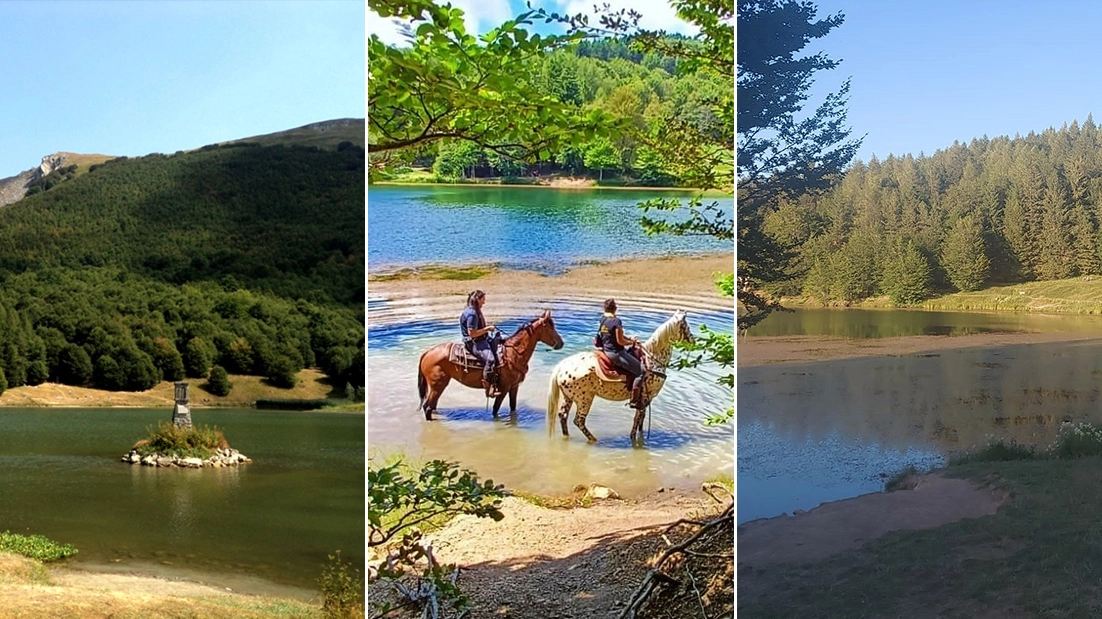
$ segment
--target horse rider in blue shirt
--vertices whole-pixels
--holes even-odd
[[[497,331],[495,325],[487,325],[481,309],[485,302],[485,293],[480,290],[475,290],[468,296],[467,305],[460,317],[460,324],[465,348],[484,362],[482,382],[488,397],[496,397],[502,394],[498,385],[496,345],[499,334],[491,338],[490,333]]]

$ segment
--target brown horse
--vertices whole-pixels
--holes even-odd
[[[501,395],[496,397],[493,406],[493,416],[496,420],[503,398],[508,393],[511,417],[516,415],[516,400],[518,389],[528,370],[528,364],[535,350],[537,342],[541,342],[557,350],[563,348],[563,341],[555,328],[550,311],[545,311],[542,315],[519,328],[515,333],[504,340],[504,349],[499,360],[498,372]],[[466,367],[449,361],[450,343],[443,343],[432,347],[422,355],[419,362],[418,385],[420,408],[424,411],[426,420],[431,421],[439,400],[448,383],[453,379],[470,388],[482,389],[482,367]]]

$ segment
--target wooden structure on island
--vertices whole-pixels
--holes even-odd
[[[190,429],[192,425],[190,410],[188,406],[189,400],[189,383],[185,382],[175,382],[175,405],[173,411],[172,421],[175,426]]]

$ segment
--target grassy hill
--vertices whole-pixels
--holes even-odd
[[[101,154],[84,154],[68,152],[60,152],[56,154],[61,156],[65,165],[77,165],[77,175],[85,173],[93,165],[101,164],[115,157]]]
[[[269,146],[280,144],[287,146],[312,146],[324,149],[334,149],[342,142],[348,141],[360,147],[365,149],[365,119],[337,119],[310,124],[289,130],[231,141],[225,144],[246,142]]]
[[[162,381],[204,377],[215,364],[232,373],[265,378],[271,386],[292,392],[302,368],[321,368],[331,389],[344,393],[363,384],[365,269],[365,151],[344,138],[327,147],[303,144],[310,136],[300,127],[265,145],[249,141],[207,146],[194,151],[101,161],[102,156],[79,156],[65,160],[56,177],[36,187],[36,192],[0,210],[0,390],[53,383],[118,391],[147,391]],[[348,136],[357,121],[334,121],[324,133],[330,141]]]
[[[364,153],[362,149],[324,150],[314,147],[257,146],[241,143],[215,146],[176,155],[151,155],[139,158],[119,158],[91,167],[89,172],[0,210],[0,275],[52,267],[117,266],[167,283],[180,283],[232,277],[249,286],[287,296],[300,296],[347,305],[364,302]]]

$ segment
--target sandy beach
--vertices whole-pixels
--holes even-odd
[[[607,290],[610,294],[621,291],[692,295],[710,295],[718,299],[723,298],[714,284],[716,272],[731,273],[734,267],[733,254],[721,253],[696,256],[680,256],[624,259],[610,262],[581,265],[558,275],[546,275],[531,271],[496,270],[476,279],[443,279],[435,269],[408,269],[395,274],[383,275],[371,272],[369,264],[368,294],[432,296],[465,295],[474,288],[486,290],[536,290],[549,295],[569,294],[582,290]]]

